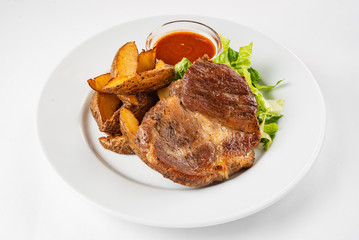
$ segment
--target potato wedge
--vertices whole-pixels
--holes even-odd
[[[155,69],[162,69],[167,67],[165,63],[161,60],[159,60],[156,64]]]
[[[138,94],[144,92],[152,92],[162,88],[168,85],[173,81],[174,75],[174,67],[168,67],[163,69],[156,69],[143,72],[132,77],[128,79],[124,80],[124,78],[113,78],[104,88],[104,90],[110,93],[126,95],[130,94]]]
[[[90,79],[87,81],[90,87],[94,90],[98,92],[105,93],[107,92],[103,90],[103,88],[111,79],[110,73],[106,73],[94,78],[95,79]]]
[[[111,70],[110,72],[111,78],[120,77],[127,77],[135,75],[137,70],[138,62],[138,50],[136,45],[135,42],[128,42],[119,49],[112,63]]]
[[[132,106],[138,106],[140,103],[139,95],[121,95],[119,94],[117,95],[119,99],[123,102],[124,106],[126,106],[130,111]]]
[[[155,67],[156,61],[156,50],[154,47],[153,49],[146,51],[142,51],[138,56],[138,62],[137,69],[137,73],[140,73],[146,71],[151,70]]]
[[[125,124],[127,129],[134,135],[135,135],[137,130],[139,126],[139,121],[138,121],[133,113],[125,107],[121,107],[120,112],[121,119],[122,119],[124,124]]]
[[[139,126],[139,122],[136,118],[134,114],[129,110],[125,107],[123,105],[120,109],[120,120],[121,130],[124,136],[127,137],[130,146],[134,151],[135,147],[135,144],[134,144],[136,132]]]
[[[168,85],[167,87],[162,88],[158,90],[157,89],[157,94],[160,100],[169,97],[170,93],[170,89]]]
[[[141,122],[145,114],[149,109],[155,105],[158,100],[157,96],[155,94],[151,93],[141,93],[137,95],[117,95],[119,98],[123,103],[123,105],[133,113],[137,119],[137,120]]]
[[[92,97],[90,103],[90,107],[92,114],[96,121],[100,131],[105,132],[109,134],[117,134],[121,133],[119,121],[120,121],[119,114],[120,114],[119,109],[121,102],[119,98],[116,95],[112,94],[103,93],[95,92]]]
[[[127,137],[123,136],[115,135],[117,136],[113,136],[101,137],[100,136],[99,141],[104,148],[111,151],[121,154],[134,154],[134,153],[129,145]]]
[[[161,89],[157,90],[157,94],[160,100],[163,99],[170,97],[175,95],[179,97],[181,96],[182,88],[182,80],[178,80],[174,81],[169,85]]]

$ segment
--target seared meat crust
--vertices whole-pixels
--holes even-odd
[[[144,117],[136,133],[134,141],[134,150],[147,165],[159,172],[165,177],[175,182],[192,187],[198,187],[207,185],[217,181],[222,181],[242,168],[248,168],[252,166],[254,159],[254,149],[260,141],[259,125],[256,116],[257,103],[245,79],[226,65],[213,63],[205,57],[196,61],[187,71],[182,80],[173,85],[170,97],[159,101]]]
[[[235,130],[250,132],[254,132],[258,131],[258,123],[256,118],[257,104],[254,96],[244,77],[240,75],[228,66],[224,64],[215,64],[209,61],[205,57],[196,61],[187,71],[182,80],[182,91],[181,100],[184,106],[190,110],[198,112]]]

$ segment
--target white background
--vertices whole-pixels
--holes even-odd
[[[0,179],[0,239],[317,239],[359,239],[359,178],[358,135],[359,47],[359,1],[288,1],[284,0],[260,1],[192,1],[128,1],[124,2],[112,0],[96,1],[12,1],[2,0],[0,4],[0,85],[1,127],[0,144],[1,156]],[[327,113],[327,129],[322,151],[308,174],[286,197],[270,207],[254,215],[229,223],[211,227],[192,229],[169,229],[144,226],[118,219],[90,205],[62,182],[49,165],[38,141],[36,125],[37,106],[42,89],[48,77],[62,58],[82,42],[101,31],[126,21],[144,17],[166,14],[189,14],[211,16],[231,20],[255,29],[284,44],[303,60],[315,76],[324,96]]]

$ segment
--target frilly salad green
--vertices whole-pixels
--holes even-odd
[[[283,81],[283,80],[278,81],[275,85],[271,86],[260,85],[261,76],[258,71],[251,67],[252,43],[247,46],[240,47],[239,51],[236,51],[229,47],[230,40],[221,36],[221,39],[223,50],[217,57],[213,59],[213,62],[226,64],[238,73],[244,76],[256,99],[258,107],[257,112],[257,117],[260,125],[261,141],[263,143],[263,147],[266,151],[270,147],[277,131],[278,131],[278,127],[277,120],[284,116],[280,114],[283,108],[283,100],[266,100],[260,91],[269,91]],[[192,64],[188,59],[184,58],[175,65],[175,79],[181,79],[190,65]]]

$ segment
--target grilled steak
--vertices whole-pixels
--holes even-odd
[[[254,159],[253,149],[258,145],[260,138],[259,126],[256,116],[257,106],[256,101],[245,79],[226,65],[213,63],[206,57],[202,57],[189,67],[182,80],[175,83],[171,90],[171,96],[158,102],[145,116],[135,136],[134,150],[147,165],[161,173],[165,177],[175,182],[192,187],[198,187],[208,185],[215,181],[222,181],[242,168],[248,168],[252,166]]]

